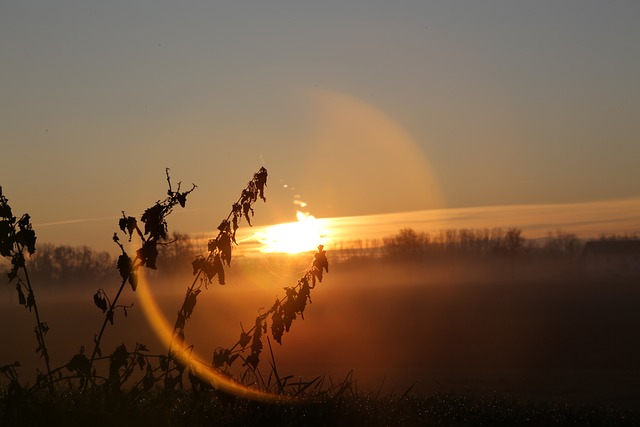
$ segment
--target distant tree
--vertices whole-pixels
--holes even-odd
[[[549,232],[547,241],[543,244],[543,252],[549,255],[554,256],[573,258],[579,251],[580,242],[576,234],[570,233],[561,230],[557,230],[554,232]]]
[[[639,238],[638,234],[636,233],[627,233],[623,234],[601,234],[600,236],[600,240],[622,241],[631,240],[638,240]]]
[[[510,256],[515,256],[519,255],[524,250],[525,244],[526,239],[522,235],[522,230],[517,228],[509,228],[506,232],[504,239],[504,246],[506,253]]]
[[[192,268],[192,261],[199,253],[198,249],[189,235],[178,232],[173,232],[169,238],[170,244],[158,245],[158,256],[159,264],[162,265],[163,273],[170,274],[175,274],[184,271],[190,271]]]
[[[472,252],[474,249],[475,238],[475,234],[474,230],[468,229],[459,229],[458,232],[458,239],[459,243],[458,244],[461,251],[467,253]]]
[[[516,269],[516,258],[524,252],[526,239],[522,235],[522,230],[517,228],[509,228],[504,235],[502,248],[503,248],[505,254],[511,259],[511,265],[512,275],[515,279]]]
[[[30,264],[33,276],[45,285],[60,284],[98,282],[113,278],[115,261],[113,257],[106,251],[95,251],[87,246],[77,247],[44,243],[38,246],[38,250],[30,259]]]
[[[487,228],[476,230],[475,235],[475,240],[474,244],[475,252],[479,255],[484,256],[490,253],[491,249],[491,230]]]
[[[495,254],[504,254],[506,251],[506,242],[504,230],[500,228],[495,228],[490,230],[489,241],[491,252]]]
[[[383,239],[383,246],[385,254],[392,258],[408,260],[414,260],[423,257],[427,251],[427,248],[430,240],[428,233],[418,233],[414,230],[410,228],[403,228],[394,236]]]

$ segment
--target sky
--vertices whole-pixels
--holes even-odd
[[[102,247],[109,244],[122,210],[136,216],[166,194],[165,168],[170,168],[173,181],[199,185],[183,209],[170,218],[170,229],[191,233],[213,231],[252,176],[262,165],[270,171],[266,204],[256,204],[256,222],[262,225],[295,220],[298,200],[317,218],[366,216],[437,209],[474,209],[513,205],[558,206],[640,198],[640,48],[639,1],[395,1],[77,1],[5,1],[0,4],[0,184],[15,213],[29,212],[41,242]],[[640,216],[636,203],[628,216]]]

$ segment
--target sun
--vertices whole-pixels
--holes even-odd
[[[260,251],[264,253],[283,253],[294,254],[316,250],[317,246],[321,244],[326,244],[326,235],[322,229],[321,222],[311,215],[303,212],[297,211],[297,222],[284,223],[271,226],[256,236],[258,241],[263,245]]]

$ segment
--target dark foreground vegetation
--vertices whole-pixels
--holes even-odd
[[[138,219],[124,213],[113,240],[121,253],[116,259],[90,249],[38,245],[28,214],[16,217],[0,191],[0,252],[5,257],[12,299],[16,296],[24,319],[36,323],[24,328],[3,304],[4,357],[36,342],[37,364],[0,360],[0,426],[23,425],[457,425],[638,425],[640,338],[638,331],[640,295],[626,253],[608,260],[600,270],[598,257],[585,259],[584,243],[569,233],[555,232],[544,241],[528,242],[519,230],[451,230],[430,235],[405,229],[375,245],[347,245],[332,252],[332,283],[317,291],[330,267],[322,246],[306,266],[293,268],[289,257],[236,261],[230,269],[236,229],[243,220],[250,226],[254,201],[265,200],[266,169],[255,174],[205,250],[195,249],[185,236],[168,232],[166,219],[174,208],[183,207],[194,186],[186,192],[172,186],[167,170],[168,197],[155,203]],[[168,317],[177,315],[167,351],[148,329],[142,333],[140,308],[123,297],[136,292],[143,269],[154,279],[169,278],[165,293]],[[207,370],[253,390],[268,393],[268,397],[244,399],[197,374],[205,364]],[[91,315],[102,318],[92,340],[79,346],[80,337],[92,336],[83,325]],[[228,282],[243,283],[250,287],[217,287],[215,305],[201,297],[214,283],[222,285]],[[294,272],[285,286],[264,287],[279,269]],[[182,305],[175,306],[176,282],[190,281]],[[389,380],[392,391],[383,390],[380,369],[394,371]],[[285,335],[295,322],[305,319],[305,333]],[[332,363],[353,368],[345,377],[327,368]],[[138,239],[141,247],[129,255],[123,242]],[[198,327],[212,320],[202,314],[217,313],[215,327]],[[252,270],[266,264],[270,273],[260,277]],[[195,350],[203,348],[209,362],[202,362]],[[162,294],[161,280],[153,280],[158,295]],[[237,331],[237,319],[251,322]],[[91,306],[70,297],[72,291]],[[45,304],[53,300],[58,312]]]
[[[525,402],[485,396],[445,394],[441,393],[426,396],[412,393],[401,396],[382,396],[354,394],[350,388],[341,393],[320,393],[303,400],[281,403],[264,403],[224,396],[212,390],[196,393],[186,391],[167,394],[159,392],[140,396],[128,396],[104,404],[105,397],[68,392],[55,399],[3,399],[0,403],[0,423],[4,426],[46,425],[59,426],[249,426],[257,425],[292,426],[546,426],[637,426],[640,421],[640,413],[636,411],[621,411],[592,406],[578,406]]]

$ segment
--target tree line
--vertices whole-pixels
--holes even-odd
[[[577,235],[559,230],[549,234],[545,241],[528,240],[519,228],[509,228],[505,230],[501,228],[487,229],[453,229],[440,231],[432,234],[425,232],[419,233],[410,228],[403,228],[395,235],[383,239],[383,250],[386,256],[393,258],[418,258],[429,254],[444,253],[463,255],[477,255],[482,256],[497,255],[514,256],[534,252],[563,257],[572,257],[578,254],[581,248],[582,244]]]
[[[119,274],[114,268],[116,257],[106,251],[98,251],[87,246],[80,246],[56,245],[48,243],[40,243],[35,252],[28,260],[30,274],[33,279],[46,286],[59,285],[76,285],[100,283],[113,279]],[[168,240],[172,244],[164,244],[158,245],[158,257],[160,268],[164,275],[170,275],[191,269],[191,263],[198,250],[188,235],[177,232],[173,232]],[[9,272],[10,265],[6,264],[0,264],[0,274],[5,275]]]
[[[336,261],[343,261],[375,258],[396,261],[417,261],[442,257],[474,257],[478,258],[499,257],[534,256],[569,260],[577,258],[581,253],[586,241],[580,238],[574,233],[559,230],[548,232],[546,238],[534,239],[527,239],[520,228],[449,229],[432,232],[420,232],[408,227],[399,230],[396,234],[377,240],[356,240],[337,244],[332,254]],[[603,235],[598,238],[605,240],[620,240],[637,239],[636,235]]]
[[[548,233],[546,239],[527,239],[520,228],[450,229],[433,232],[420,232],[410,228],[402,228],[397,233],[378,240],[356,240],[335,245],[330,249],[335,262],[359,259],[386,259],[392,261],[418,261],[441,256],[476,257],[509,257],[527,255],[572,260],[580,255],[585,242],[574,233],[558,230]],[[117,260],[107,251],[97,251],[87,246],[75,247],[42,243],[29,259],[30,268],[35,279],[45,284],[79,284],[111,279],[117,274],[113,268]],[[197,247],[187,234],[173,232],[169,240],[172,244],[158,245],[158,263],[164,275],[171,275],[191,271],[191,262],[199,253]],[[602,235],[599,239],[618,240],[636,239],[637,235]],[[9,269],[8,265],[0,265],[0,275]]]

